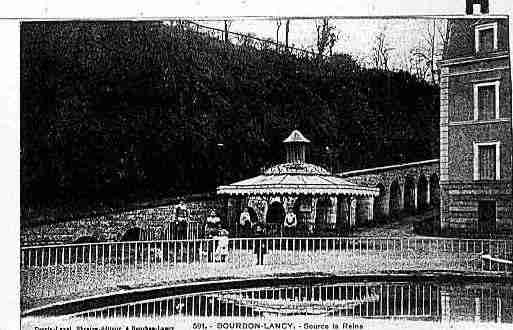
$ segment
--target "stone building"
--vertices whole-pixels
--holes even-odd
[[[513,213],[512,198],[512,132],[511,85],[508,26],[508,18],[496,16],[473,16],[464,18],[452,18],[448,20],[447,31],[447,41],[440,64],[441,71],[440,124],[440,162],[441,216],[440,225],[442,232],[450,233],[497,234],[511,234]]]
[[[243,209],[247,208],[252,218],[252,222],[265,224],[268,235],[279,235],[287,212],[295,214],[298,222],[298,234],[329,234],[341,233],[355,225],[358,217],[363,218],[367,221],[372,221],[374,200],[379,195],[379,189],[354,183],[332,174],[322,167],[306,162],[306,146],[311,142],[296,130],[289,137],[283,141],[286,147],[286,162],[270,167],[258,176],[217,188],[217,194],[227,196],[227,218],[230,229],[236,236],[239,231],[238,218]],[[361,211],[357,213],[358,203]]]

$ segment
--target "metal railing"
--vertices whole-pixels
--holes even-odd
[[[27,247],[21,248],[21,263],[20,268],[22,308],[38,305],[43,299],[82,294],[91,294],[124,287],[148,286],[163,283],[225,277],[240,278],[277,274],[313,272],[320,272],[333,274],[376,273],[392,271],[447,271],[511,273],[513,269],[511,264],[498,262],[482,257],[488,255],[496,259],[513,260],[513,244],[511,240],[490,240],[427,238],[346,238],[339,237],[321,238],[278,237],[274,238],[233,238],[165,241],[116,242]]]
[[[166,240],[178,240],[183,239],[190,240],[203,238],[204,234],[204,227],[202,223],[198,221],[189,221],[184,223],[176,222],[170,222],[164,225],[161,234],[161,239]],[[147,238],[141,240],[153,240]]]
[[[225,30],[207,26],[191,21],[177,21],[176,26],[207,35],[220,41],[227,42],[236,45],[251,47],[261,50],[276,50],[285,53],[285,52],[297,57],[317,58],[322,56],[311,50],[303,49],[277,42],[271,39],[263,39],[249,34],[239,33],[231,31],[226,32]]]
[[[338,225],[334,223],[317,223],[307,222],[309,223],[300,222],[294,227],[288,227],[288,228],[281,223],[267,223],[263,224],[263,231],[266,237],[281,237],[285,236],[300,237],[310,237],[314,236],[325,237],[339,236],[342,237],[347,236],[349,229]],[[246,233],[240,226],[236,225],[230,228],[235,235],[235,237],[252,237],[254,230],[254,226],[250,234]]]

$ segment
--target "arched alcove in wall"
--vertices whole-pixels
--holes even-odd
[[[417,192],[417,201],[418,209],[421,210],[425,210],[428,206],[428,182],[425,176],[426,175],[421,174],[418,181]]]
[[[411,176],[407,176],[405,180],[404,189],[404,209],[410,210],[414,210],[415,208],[415,184],[414,180]]]
[[[90,235],[88,236],[82,236],[78,238],[73,242],[76,244],[80,244],[93,243],[97,243],[98,241],[98,239],[94,236]]]
[[[141,228],[137,227],[133,227],[129,229],[121,236],[120,242],[121,241],[139,241],[143,232]]]
[[[439,179],[437,174],[433,173],[430,177],[430,182],[429,186],[430,194],[430,203],[432,207],[439,208],[440,198]]]
[[[380,183],[375,187],[379,189],[379,195],[374,198],[374,203],[373,207],[374,215],[374,219],[379,219],[384,217],[385,213],[386,200],[385,191],[385,186],[381,183]]]
[[[400,212],[401,200],[401,188],[397,179],[391,183],[390,190],[389,207],[389,211],[390,215],[395,215],[399,213]]]

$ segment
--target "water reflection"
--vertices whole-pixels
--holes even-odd
[[[229,290],[173,296],[83,312],[74,316],[107,318],[116,317],[165,317],[178,315],[183,316],[280,316],[303,315],[336,316],[390,319],[424,320],[437,321],[446,320],[486,322],[513,322],[513,287],[509,285],[486,284],[458,285],[446,285],[435,283],[385,283],[370,282],[366,283],[344,283],[325,285],[308,285],[265,287]]]

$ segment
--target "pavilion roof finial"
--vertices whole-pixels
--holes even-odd
[[[306,145],[311,142],[303,136],[302,133],[295,129],[284,141],[286,150],[286,161],[289,163],[305,163],[306,159]]]
[[[282,142],[285,143],[310,143],[311,141],[304,137],[304,136],[299,130],[295,130]]]

